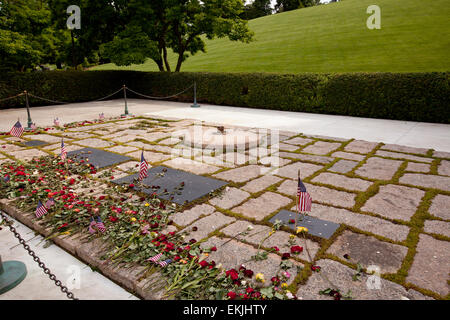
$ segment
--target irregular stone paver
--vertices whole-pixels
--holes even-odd
[[[305,154],[297,153],[285,152],[281,152],[280,151],[279,156],[285,158],[289,158],[302,160],[316,162],[323,164],[327,164],[332,162],[333,160],[334,162],[334,158],[330,157],[322,156],[318,156]]]
[[[435,175],[420,174],[406,173],[399,180],[400,184],[401,183],[429,188],[439,189],[441,190],[450,191],[450,177],[439,176]]]
[[[206,204],[202,204],[194,207],[188,210],[185,210],[181,212],[177,212],[171,216],[171,218],[175,224],[179,225],[180,226],[185,226],[190,224],[201,216],[205,215],[203,216],[209,215],[215,211],[215,209],[213,206]]]
[[[437,220],[426,220],[424,224],[424,232],[437,234],[442,235],[443,235],[450,238],[450,222],[441,221]]]
[[[192,159],[180,158],[176,158],[165,162],[163,164],[173,168],[182,170],[194,173],[195,174],[209,174],[217,171],[221,168],[207,164],[191,160]]]
[[[327,251],[327,253],[330,253],[344,260],[345,260],[344,255],[349,254],[351,263],[360,263],[365,269],[371,265],[377,265],[380,269],[380,273],[396,273],[400,268],[405,257],[408,251],[407,247],[386,242],[381,241],[373,237],[361,234],[354,233],[346,230],[341,236],[340,235]]]
[[[363,191],[367,190],[372,183],[368,181],[356,178],[348,178],[348,177],[336,174],[323,172],[310,181],[327,184],[346,189],[352,191]]]
[[[171,134],[163,132],[151,132],[153,133],[148,133],[141,135],[143,138],[144,139],[151,142],[165,138],[167,138],[171,136]]]
[[[254,193],[259,192],[276,183],[280,182],[282,179],[273,175],[265,175],[261,177],[253,180],[252,180],[242,187],[242,189],[251,193]]]
[[[93,135],[93,134],[85,132],[62,132],[61,135],[65,137],[65,139],[69,138],[76,139],[83,139],[94,136]],[[59,139],[61,139],[60,137]]]
[[[413,162],[409,162],[407,166],[406,171],[418,172],[425,173],[429,173],[431,166],[430,164],[418,163]]]
[[[355,140],[351,142],[344,148],[346,150],[344,151],[356,152],[364,154],[370,153],[378,144],[378,143],[364,141],[362,140]]]
[[[240,206],[233,209],[234,212],[242,214],[248,217],[253,218],[257,220],[262,220],[268,215],[285,206],[289,204],[292,200],[275,193],[271,192],[266,192],[257,198],[249,200]]]
[[[163,161],[171,158],[171,156],[166,154],[160,153],[158,152],[144,151],[144,158],[145,158],[147,162],[151,162],[151,163]],[[127,154],[127,156],[137,159],[141,159],[142,150],[137,150],[139,151],[132,152]]]
[[[285,140],[282,142],[294,145],[301,146],[305,145],[313,141],[312,139],[303,138],[299,137],[298,137],[287,140]]]
[[[323,168],[323,167],[318,165],[306,163],[298,162],[296,162],[285,166],[278,169],[277,174],[279,176],[280,176],[293,179],[297,179],[298,175],[298,170],[300,170],[301,178],[303,179],[311,175],[317,171]]]
[[[263,167],[256,165],[251,165],[229,170],[213,175],[213,177],[229,181],[238,182],[245,182],[256,177],[263,174],[268,170]]]
[[[368,200],[361,209],[363,211],[376,213],[388,218],[409,221],[416,211],[425,192],[418,189],[395,185],[387,185],[385,186],[381,186],[379,192]]]
[[[111,147],[113,148],[108,148],[107,151],[109,151],[122,154],[137,150],[138,149],[134,147],[124,146],[118,145],[120,146]]]
[[[404,154],[393,152],[388,151],[378,150],[375,154],[382,157],[386,157],[398,159],[403,159],[414,160],[414,161],[430,163],[434,160],[430,158],[428,158],[410,155],[408,154]]]
[[[60,137],[44,134],[39,134],[35,135],[26,136],[32,140],[38,140],[47,142],[52,143],[57,142],[61,142],[62,138]],[[66,138],[64,139],[69,141],[72,139],[68,139]]]
[[[209,201],[211,205],[217,206],[224,209],[228,209],[233,207],[237,205],[242,202],[250,196],[251,195],[247,192],[236,188],[231,188],[227,187],[224,192],[220,195],[214,198]]]
[[[325,140],[329,140],[341,142],[345,142],[350,140],[351,139],[343,138],[333,137],[321,135],[304,135],[307,137],[311,138],[315,138]]]
[[[139,171],[139,168],[140,162],[134,161],[129,161],[122,164],[116,166],[116,168],[117,168],[124,171],[128,172],[133,171]],[[149,167],[151,167],[150,165]]]
[[[327,154],[336,149],[340,147],[342,145],[339,143],[333,143],[321,141],[317,141],[317,142],[313,144],[308,146],[302,150],[303,152],[308,153],[323,155]]]
[[[96,138],[92,138],[90,139],[86,139],[78,141],[76,143],[83,146],[95,148],[103,148],[108,147],[114,145],[113,143],[103,140]]]
[[[321,267],[321,272],[317,273],[314,272],[305,285],[301,286],[297,292],[297,297],[306,300],[329,300],[333,298],[326,295],[320,295],[319,291],[324,290],[331,287],[331,284],[325,280],[321,273],[340,289],[341,294],[346,294],[350,289],[352,299],[357,300],[400,300],[404,299],[415,300],[424,300],[429,298],[413,290],[408,291],[400,285],[390,281],[374,276],[364,274],[360,277],[360,281],[353,281],[352,278],[356,271],[338,262],[328,259],[324,259],[319,261],[315,264]]]
[[[450,153],[448,152],[434,151],[433,153],[433,157],[443,158],[447,158],[450,159]]]
[[[300,148],[297,146],[285,143],[280,143],[279,146],[279,150],[290,151],[294,151]]]
[[[438,194],[432,201],[432,203],[429,209],[429,213],[435,216],[443,219],[450,220],[450,196]]]
[[[362,155],[353,153],[339,151],[333,153],[332,156],[333,157],[341,158],[350,160],[361,161],[366,158],[364,157],[366,156]]]
[[[258,253],[257,249],[250,245],[226,238],[222,239],[216,237],[212,237],[200,245],[203,248],[209,248],[216,246],[218,250],[210,253],[210,254],[206,261],[215,261],[217,266],[217,264],[221,263],[223,268],[227,270],[231,268],[239,268],[240,265],[244,265],[248,269],[254,271],[254,274],[252,278],[254,282],[256,273],[263,273],[266,281],[265,281],[264,286],[270,285],[270,279],[280,271],[280,267],[281,257],[273,253],[269,253],[266,260],[255,261],[250,258]],[[295,266],[287,270],[291,275],[291,276],[287,282],[289,284],[294,280],[297,274],[297,267],[304,267],[301,263],[291,260]]]
[[[356,194],[336,190],[324,187],[317,186],[310,184],[305,183],[305,186],[308,192],[311,196],[314,201],[328,204],[350,208],[355,204],[355,198]],[[277,191],[291,196],[296,196],[297,190],[297,181],[291,180],[286,180],[278,187]]]
[[[355,213],[347,210],[316,204],[312,204],[312,210],[309,215],[325,220],[331,221],[337,223],[349,225],[361,230],[379,235],[396,241],[404,241],[409,233],[409,229],[406,225],[395,224],[386,220],[367,215]]]
[[[126,134],[123,133],[116,137],[110,138],[111,137],[107,137],[109,138],[115,142],[124,143],[126,143],[134,140],[137,138],[141,138],[143,137],[139,136],[127,134]]]
[[[393,144],[386,144],[382,146],[381,149],[386,150],[399,152],[408,153],[418,154],[427,155],[427,153],[429,149],[422,148],[418,148],[405,146]]]
[[[299,254],[291,254],[291,256],[297,257],[306,261],[311,262],[311,259],[313,259],[320,248],[319,244],[313,241],[298,236],[293,239],[293,246],[301,246],[304,250]],[[291,246],[288,241],[289,241],[292,234],[284,231],[279,230],[270,236],[263,244],[264,247],[270,248],[275,246],[279,248],[279,253],[290,253]],[[307,254],[309,250],[309,255]]]
[[[18,151],[23,150],[27,150],[25,149],[27,148],[16,145],[7,143],[3,144],[2,144],[0,148],[0,151],[5,152]]]
[[[366,163],[361,167],[356,170],[355,173],[360,176],[372,179],[383,180],[390,180],[396,172],[402,163],[402,161],[393,160],[385,159],[374,157],[368,159]]]
[[[222,214],[218,212],[216,212],[207,216],[196,221],[190,226],[185,228],[181,232],[187,231],[188,233],[185,239],[194,239],[198,241],[208,236],[210,233],[219,229],[226,225],[236,221],[236,219]],[[197,229],[196,231],[192,231],[195,226]]]
[[[438,293],[442,296],[448,295],[450,291],[450,287],[448,283],[450,270],[450,242],[437,240],[430,236],[420,233],[419,242],[416,249],[417,251],[412,265],[408,272],[407,282],[410,282],[422,288],[431,290]]]
[[[335,163],[332,167],[328,169],[330,171],[342,173],[347,173],[351,171],[358,163],[359,162],[348,160],[339,160],[339,161]]]
[[[213,157],[205,155],[200,155],[202,156],[196,156],[194,159],[197,161],[203,162],[205,163],[223,167],[229,168],[233,168],[236,166],[232,163],[226,162],[221,159],[218,157]]]
[[[443,175],[450,176],[450,161],[444,160],[443,159],[438,167],[438,174]]]
[[[17,159],[22,160],[29,160],[43,156],[48,156],[48,154],[42,151],[35,149],[26,149],[28,150],[15,151],[9,152],[9,154]]]
[[[291,163],[291,160],[285,159],[278,156],[280,155],[274,155],[269,157],[261,158],[258,162],[258,164],[267,165],[271,166],[272,167],[281,167]]]

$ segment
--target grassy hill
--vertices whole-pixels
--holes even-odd
[[[407,72],[450,71],[450,5],[448,0],[345,0],[340,2],[292,11],[251,20],[248,25],[255,33],[255,41],[250,44],[233,43],[227,39],[218,39],[207,41],[207,53],[200,53],[185,60],[181,71],[237,72],[271,72],[290,73],[313,72]],[[366,21],[369,16],[366,12],[368,5],[377,4],[381,9],[381,30],[369,30],[366,26]],[[145,64],[126,67],[118,67],[112,64],[106,64],[93,68],[97,70],[120,69],[124,70],[157,71],[156,64],[149,59]],[[175,65],[175,55],[170,54],[171,66]]]

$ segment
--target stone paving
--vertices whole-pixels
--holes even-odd
[[[450,295],[450,154],[430,149],[418,148],[348,139],[305,135],[291,132],[279,132],[280,142],[273,146],[259,145],[259,149],[271,147],[270,152],[255,152],[251,150],[231,150],[232,158],[215,150],[187,150],[180,139],[196,121],[190,120],[173,121],[143,118],[121,119],[98,124],[71,128],[65,131],[49,130],[44,134],[25,134],[22,139],[13,139],[9,136],[0,136],[0,163],[10,160],[29,160],[34,156],[58,154],[60,137],[64,137],[67,151],[77,150],[87,146],[128,156],[134,159],[102,170],[96,176],[95,194],[101,194],[108,186],[110,177],[101,173],[111,169],[117,178],[137,171],[142,148],[150,166],[162,165],[225,181],[229,184],[218,193],[210,194],[173,215],[174,229],[186,232],[206,247],[214,246],[221,248],[208,257],[228,268],[243,264],[270,279],[280,268],[281,255],[289,251],[291,245],[295,244],[304,247],[302,253],[288,258],[292,263],[290,283],[300,299],[332,299],[318,292],[334,286],[339,287],[342,295],[350,292],[353,299],[448,299]],[[298,170],[313,201],[311,216],[342,225],[329,240],[308,236],[306,240],[297,236],[290,242],[291,229],[285,227],[271,234],[270,219],[282,209],[295,211]],[[25,147],[18,142],[26,140],[41,140],[52,144],[41,147]],[[260,250],[270,250],[266,260],[256,261],[251,258]],[[137,287],[139,292],[149,284],[141,283]],[[311,266],[320,266],[321,272],[312,271]],[[201,125],[213,127],[217,124],[203,122]],[[358,265],[366,271],[358,274]]]

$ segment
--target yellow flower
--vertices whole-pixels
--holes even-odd
[[[264,275],[262,273],[258,273],[255,275],[255,279],[256,281],[264,283],[265,282]]]
[[[179,261],[184,264],[188,263],[187,262],[186,260],[182,259]]]
[[[288,237],[290,237],[290,239],[294,239],[295,237],[296,236],[292,234]]]
[[[286,283],[282,283],[281,286],[282,289],[286,289],[288,286],[288,284]]]
[[[145,207],[147,207],[151,205],[149,203],[145,203]]]
[[[136,218],[132,217],[131,220],[133,222],[137,221],[136,220]]]
[[[297,227],[296,233],[297,233],[306,232],[304,233],[308,232],[308,229],[305,227]]]

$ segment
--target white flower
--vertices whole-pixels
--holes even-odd
[[[247,283],[245,280],[242,280],[241,283],[241,285],[245,286]]]
[[[253,226],[249,225],[247,228],[248,232],[249,231],[253,230]]]
[[[293,299],[294,297],[292,293],[288,291],[287,291],[286,295],[288,299]]]

